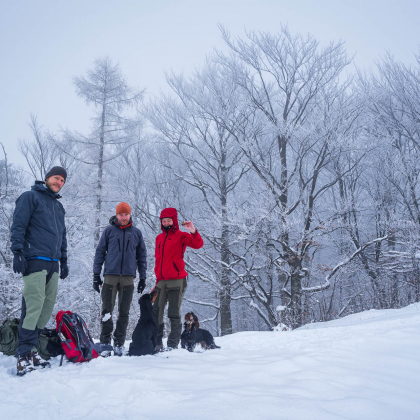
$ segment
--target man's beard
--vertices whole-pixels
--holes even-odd
[[[47,181],[46,179],[45,184],[47,187],[48,188],[54,193],[58,193],[61,189],[61,187],[57,186],[56,186],[58,189],[58,191],[55,191],[50,187],[55,185],[54,184],[53,182],[48,182],[48,179]]]

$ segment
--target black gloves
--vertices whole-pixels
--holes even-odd
[[[138,284],[138,288],[137,289],[138,293],[142,293],[144,291],[146,284],[146,280],[144,279],[140,279]]]
[[[103,281],[101,279],[100,274],[94,274],[93,279],[93,286],[94,290],[100,293],[100,287],[103,283]]]
[[[13,265],[13,269],[14,273],[21,273],[23,276],[27,266],[26,260],[25,258],[22,250],[16,250],[18,251],[14,251]]]
[[[27,267],[26,259],[25,258],[22,250],[14,251],[13,268],[14,272],[24,274],[25,271]],[[61,258],[60,261],[60,279],[64,279],[68,276],[69,270],[67,263],[67,258]]]
[[[61,279],[65,279],[68,276],[69,272],[69,268],[67,262],[67,258],[61,258],[60,261],[60,277]]]

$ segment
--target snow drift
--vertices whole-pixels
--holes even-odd
[[[284,332],[243,332],[215,339],[222,349],[190,353],[182,349],[153,356],[100,358],[81,365],[66,363],[60,369],[58,360],[53,360],[51,369],[31,373],[22,378],[16,377],[16,363],[14,358],[0,355],[0,411],[3,418],[58,419],[197,419],[292,419],[331,420],[344,419],[371,420],[418,419],[420,415],[420,364],[418,355],[420,343],[420,304],[414,304],[402,309],[364,312],[326,323],[308,325],[297,330]]]

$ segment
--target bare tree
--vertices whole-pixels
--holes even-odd
[[[96,197],[95,210],[95,244],[99,241],[104,190],[105,174],[105,168],[107,164],[115,159],[131,147],[134,143],[139,141],[141,122],[136,113],[129,115],[127,111],[137,110],[137,105],[142,97],[142,93],[128,86],[117,64],[113,65],[109,57],[95,60],[93,69],[88,71],[86,76],[75,77],[74,82],[76,92],[87,104],[93,106],[94,112],[92,119],[92,130],[89,136],[67,130],[63,130],[63,135],[59,144],[62,150],[80,162],[94,167],[97,172],[95,193]],[[69,145],[73,146],[74,150],[69,150]]]
[[[237,147],[233,136],[223,125],[229,123],[232,130],[242,117],[237,111],[239,101],[237,87],[229,85],[224,78],[220,68],[209,60],[204,70],[196,73],[188,79],[171,74],[167,78],[168,83],[176,97],[162,99],[156,103],[149,114],[150,120],[170,147],[171,158],[162,160],[161,163],[171,169],[176,179],[198,192],[203,202],[200,219],[202,224],[205,219],[205,228],[201,231],[216,253],[212,254],[208,251],[204,254],[198,254],[194,264],[190,266],[190,273],[216,288],[219,302],[213,306],[220,314],[220,327],[222,336],[232,332],[231,300],[232,296],[232,268],[241,261],[233,258],[231,246],[235,227],[234,216],[235,204],[230,198],[248,169],[241,162],[243,151]],[[184,208],[191,214],[191,209]]]
[[[281,247],[276,249],[280,258],[289,266],[283,289],[290,283],[290,305],[294,328],[302,324],[302,280],[309,274],[303,265],[311,247],[316,247],[315,238],[328,222],[328,217],[317,217],[317,205],[327,190],[339,180],[330,173],[329,168],[338,157],[350,137],[350,130],[360,111],[357,107],[352,109],[354,98],[345,94],[352,80],[340,82],[339,77],[348,62],[342,43],[332,44],[322,49],[313,37],[292,36],[286,27],[282,27],[279,34],[248,32],[246,40],[240,39],[233,40],[223,27],[222,34],[231,51],[230,55],[219,53],[219,61],[224,66],[231,81],[241,87],[248,100],[248,106],[253,107],[259,116],[259,130],[245,131],[236,139],[254,171],[266,185],[277,205],[275,211],[281,223],[281,231],[279,237],[273,241],[273,247],[276,243]],[[296,217],[301,218],[302,224],[296,233]]]
[[[0,320],[17,316],[20,309],[21,303],[21,291],[17,276],[12,269],[12,262],[13,256],[10,250],[10,228],[12,223],[13,215],[14,203],[18,196],[23,192],[22,187],[27,180],[27,176],[20,168],[16,167],[10,163],[4,145],[0,142],[1,148],[5,157],[0,160]]]
[[[374,289],[381,291],[378,300],[379,307],[393,307],[398,306],[400,292],[408,286],[414,290],[415,300],[420,300],[420,274],[416,255],[418,251],[417,239],[420,226],[420,167],[419,163],[420,143],[420,108],[419,104],[420,94],[420,57],[417,57],[417,66],[409,67],[395,60],[389,53],[378,65],[378,73],[360,76],[359,85],[369,98],[369,111],[373,123],[366,127],[366,131],[377,148],[377,152],[372,158],[370,164],[371,169],[365,183],[375,211],[376,226],[383,232],[387,232],[390,237],[386,249],[377,248],[372,261],[377,269],[369,272],[376,277]]]
[[[59,160],[59,155],[53,146],[48,135],[44,132],[43,127],[39,124],[36,116],[31,113],[29,126],[33,134],[33,140],[20,140],[18,148],[22,155],[24,156],[32,174],[35,179],[44,180],[47,173]]]

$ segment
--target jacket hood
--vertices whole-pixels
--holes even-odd
[[[160,215],[161,226],[162,232],[166,232],[162,224],[162,218],[172,218],[173,222],[173,227],[171,230],[175,231],[179,230],[179,227],[177,215],[177,210],[174,208],[167,208],[163,209]]]
[[[63,197],[57,193],[55,193],[52,191],[47,187],[46,186],[44,181],[35,181],[35,184],[30,188],[33,190],[43,192],[48,194],[58,199],[61,198]]]

